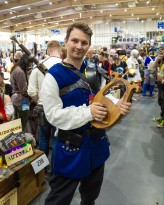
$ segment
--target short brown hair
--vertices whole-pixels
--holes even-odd
[[[89,26],[85,23],[78,22],[80,23],[75,23],[69,26],[66,33],[66,37],[67,41],[68,39],[70,35],[70,34],[74,28],[78,29],[82,31],[89,36],[89,41],[91,45],[91,38],[93,34],[93,33]]]
[[[52,48],[56,48],[54,47],[60,48],[61,46],[61,44],[57,41],[55,40],[51,40],[53,41],[49,41],[47,44],[47,49]]]

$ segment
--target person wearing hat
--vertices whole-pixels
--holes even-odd
[[[0,72],[0,93],[2,93],[10,96],[11,98],[12,92],[12,86],[9,84],[4,82],[5,78],[4,77],[4,73],[2,72]]]

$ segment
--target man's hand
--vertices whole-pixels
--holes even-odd
[[[121,114],[124,115],[125,115],[129,112],[131,105],[131,103],[129,102],[124,102],[124,100],[126,93],[125,93],[123,97],[118,101],[116,105],[119,106]]]
[[[107,108],[103,106],[104,105],[98,102],[95,102],[90,105],[91,114],[94,120],[102,122],[100,121],[104,121],[103,120],[107,114],[108,112]]]

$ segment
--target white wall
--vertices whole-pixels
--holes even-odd
[[[111,46],[111,39],[117,34],[114,32],[114,28],[117,27],[121,27],[126,30],[130,32],[128,33],[133,33],[134,35],[138,33],[140,33],[142,38],[144,35],[146,38],[146,32],[151,31],[158,31],[157,25],[158,21],[148,21],[141,23],[141,21],[133,21],[131,22],[109,22],[92,25],[93,34],[92,43],[93,46],[105,46],[109,47],[110,44]]]

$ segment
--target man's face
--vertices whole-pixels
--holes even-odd
[[[67,39],[65,39],[65,43],[67,50],[67,57],[73,59],[79,59],[79,60],[83,59],[83,58],[88,50],[90,46],[90,40],[89,36],[82,31],[78,29],[74,28],[70,34],[69,38]]]

